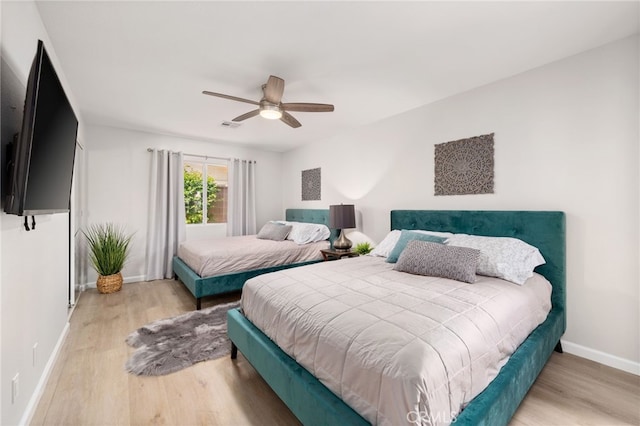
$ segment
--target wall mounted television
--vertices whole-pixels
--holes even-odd
[[[36,53],[28,78],[21,130],[9,146],[11,151],[7,168],[9,176],[4,209],[6,213],[23,216],[69,212],[70,206],[71,187],[73,175],[78,121],[43,44],[39,39]]]

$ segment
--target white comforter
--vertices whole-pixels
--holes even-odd
[[[323,259],[319,250],[329,248],[329,241],[324,241],[300,245],[288,240],[280,241],[257,239],[255,235],[196,240],[192,240],[182,243],[178,249],[178,256],[195,272],[202,277],[207,277],[226,273],[250,270]]]
[[[536,274],[521,286],[495,278],[482,277],[474,284],[397,272],[382,258],[364,257],[321,263],[259,276],[246,282],[242,295],[242,308],[248,318],[287,353],[372,424],[390,425],[413,424],[449,424],[462,408],[488,385],[515,350],[535,327],[544,321],[550,309],[551,285],[541,276]]]

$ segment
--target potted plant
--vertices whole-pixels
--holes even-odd
[[[360,255],[365,255],[372,251],[372,248],[369,242],[362,242],[358,244],[355,247],[354,251],[358,253]]]
[[[106,294],[116,292],[121,289],[123,281],[121,271],[128,256],[132,235],[126,234],[123,228],[118,227],[111,223],[93,225],[84,233],[89,247],[89,258],[91,266],[98,272],[97,288],[100,293]]]

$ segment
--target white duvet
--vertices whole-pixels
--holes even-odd
[[[475,284],[469,284],[446,279],[413,275],[392,270],[393,265],[380,258],[363,256],[356,258],[327,262],[265,274],[247,281],[242,292],[242,308],[248,319],[326,386],[372,424],[390,425],[413,424],[449,424],[466,404],[484,389],[530,332],[545,319],[550,309],[551,285],[537,273],[522,286],[495,278],[480,276]]]
[[[329,248],[329,241],[323,241],[301,245],[289,240],[278,241],[259,239],[254,235],[229,237],[186,241],[178,247],[178,257],[184,261],[192,270],[202,277],[207,277],[226,273],[244,271],[322,259],[320,250]]]

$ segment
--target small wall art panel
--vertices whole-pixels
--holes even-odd
[[[435,166],[434,183],[435,195],[457,195],[494,193],[494,133],[438,144],[435,145]]]
[[[315,200],[321,200],[321,168],[314,168],[316,169],[303,170],[301,179],[302,185],[301,191],[302,197],[302,201]]]

